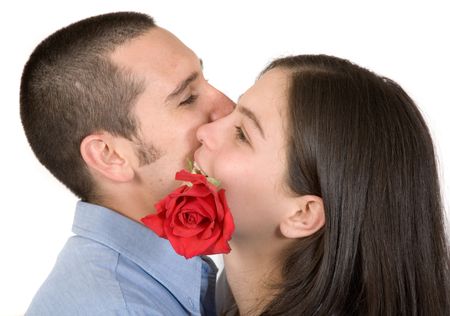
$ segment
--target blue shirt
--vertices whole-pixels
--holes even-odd
[[[74,236],[69,239],[60,254],[52,271],[35,296],[26,314],[30,316],[35,315],[198,315],[215,315],[214,294],[216,268],[209,258],[194,257],[188,260],[176,254],[168,241],[159,237],[143,225],[107,208],[78,201],[73,227]]]

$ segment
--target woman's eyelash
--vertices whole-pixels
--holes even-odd
[[[248,140],[243,131],[241,127],[237,126],[235,126],[235,133],[236,139],[242,142],[248,143]]]
[[[196,101],[198,97],[198,95],[190,95],[189,97],[180,103],[181,106],[184,105],[190,104]]]

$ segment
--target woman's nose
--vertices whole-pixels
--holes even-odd
[[[202,125],[197,129],[196,136],[199,142],[204,146],[210,150],[217,150],[220,146],[224,139],[226,134],[225,132],[227,117],[223,117],[213,122],[207,123]]]
[[[197,129],[196,136],[199,142],[203,145],[209,147],[211,133],[211,129],[210,125],[213,123],[207,123],[202,125]]]

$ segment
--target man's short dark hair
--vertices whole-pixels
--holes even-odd
[[[143,82],[134,77],[130,72],[113,63],[109,57],[116,47],[143,34],[155,25],[153,19],[147,15],[133,12],[117,12],[91,17],[77,22],[59,30],[40,43],[31,55],[23,70],[20,91],[20,111],[22,123],[30,146],[41,163],[59,180],[81,199],[88,201],[94,199],[96,190],[92,179],[79,150],[81,142],[87,135],[99,131],[106,131],[114,135],[132,139],[138,136],[138,124],[131,110],[137,98],[144,90]]]

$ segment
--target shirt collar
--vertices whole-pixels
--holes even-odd
[[[202,259],[198,257],[187,259],[175,253],[169,242],[159,237],[143,225],[107,208],[85,202],[79,201],[76,208],[75,217],[72,229],[75,234],[92,239],[104,244],[127,257],[156,279],[174,295],[186,309],[196,312],[200,311],[200,300]],[[183,283],[179,284],[181,279]]]

